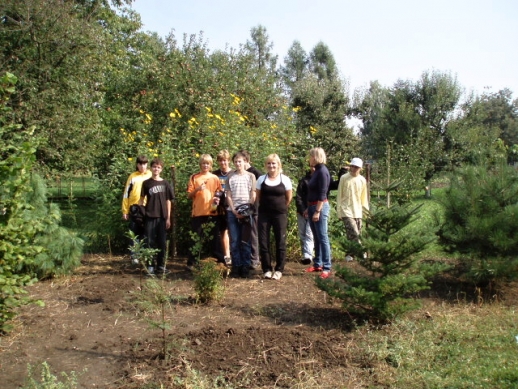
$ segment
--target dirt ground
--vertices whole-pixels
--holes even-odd
[[[164,285],[172,304],[163,312],[170,328],[166,330],[164,339],[160,330],[150,324],[150,320],[160,320],[160,312],[144,313],[137,304],[145,278],[138,269],[132,266],[128,258],[91,255],[83,257],[83,264],[72,276],[39,283],[29,288],[32,297],[45,301],[45,308],[34,305],[23,307],[16,321],[16,329],[12,334],[0,338],[0,387],[4,389],[20,388],[27,376],[27,365],[39,366],[45,360],[56,374],[74,371],[79,373],[79,388],[160,388],[187,387],[185,379],[199,373],[214,378],[220,376],[222,388],[226,382],[234,388],[283,388],[287,387],[322,388],[365,388],[357,377],[372,375],[371,365],[352,347],[352,320],[314,284],[314,276],[303,273],[305,266],[290,261],[281,281],[263,280],[258,270],[248,279],[226,278],[224,296],[219,302],[206,305],[195,303],[192,274],[185,269],[184,261],[172,262]],[[183,378],[183,387],[178,383]]]

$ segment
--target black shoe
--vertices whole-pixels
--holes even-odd
[[[302,264],[307,265],[311,264],[312,260],[313,259],[307,258],[303,258],[301,261]]]
[[[240,277],[242,272],[242,267],[240,266],[232,266],[231,273],[232,276],[236,277]]]
[[[247,278],[249,277],[250,269],[248,266],[245,266],[241,267],[239,275],[242,278]]]

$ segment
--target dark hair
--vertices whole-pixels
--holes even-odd
[[[136,169],[138,172],[138,164],[147,164],[148,162],[148,158],[146,156],[142,155],[141,155],[137,157],[136,164]]]
[[[164,167],[164,164],[162,160],[158,158],[154,158],[151,162],[151,167],[153,167],[155,165],[161,165],[159,166]]]
[[[246,156],[244,153],[239,151],[240,152],[236,152],[232,157],[232,161],[234,161],[236,157],[240,157],[241,158],[245,161],[247,161]]]

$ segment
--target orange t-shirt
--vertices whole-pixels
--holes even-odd
[[[217,215],[217,210],[213,211],[211,208],[215,192],[223,190],[219,178],[215,175],[211,173],[197,173],[192,175],[189,181],[187,191],[189,193],[195,192],[196,188],[205,183],[206,186],[204,190],[196,192],[193,199],[192,212],[192,217],[205,216],[213,216]]]

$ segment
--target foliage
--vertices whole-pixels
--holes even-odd
[[[32,135],[32,130],[24,130],[21,125],[15,124],[11,109],[7,106],[11,95],[15,92],[16,76],[7,73],[0,78],[0,180],[1,184],[0,189],[0,332],[10,331],[11,327],[7,322],[14,316],[14,312],[17,307],[32,301],[26,295],[24,287],[36,281],[32,274],[20,272],[21,267],[31,263],[32,259],[45,249],[32,241],[40,231],[42,220],[31,220],[32,206],[27,200],[27,195],[30,191],[30,170],[34,161],[35,139]]]
[[[74,389],[78,387],[77,376],[73,370],[69,375],[64,372],[60,373],[63,379],[61,380],[51,372],[50,367],[45,360],[41,365],[41,371],[40,376],[41,380],[37,381],[33,376],[34,371],[32,366],[29,363],[28,368],[28,382],[24,385],[22,389]]]
[[[32,261],[22,265],[22,271],[31,274],[36,274],[39,279],[51,278],[57,275],[68,274],[80,265],[80,260],[83,253],[83,240],[74,233],[61,226],[61,213],[57,204],[47,204],[46,187],[42,178],[36,174],[32,174],[31,179],[31,190],[28,192],[26,202],[33,207],[25,213],[24,218],[33,222],[39,224],[38,230],[33,239],[33,244],[43,248],[34,258]]]
[[[496,93],[484,93],[480,96],[470,96],[460,107],[460,116],[450,124],[448,135],[448,148],[457,163],[464,162],[475,165],[477,164],[494,163],[507,153],[509,162],[516,160],[513,156],[513,145],[518,144],[518,100],[511,101],[512,93],[507,88]]]
[[[371,83],[370,89],[363,94],[356,96],[353,111],[355,117],[363,120],[363,126],[361,130],[364,149],[368,157],[377,160],[387,160],[390,148],[393,154],[390,158],[400,162],[401,168],[393,170],[393,179],[403,180],[409,171],[413,177],[414,190],[423,187],[422,180],[427,182],[438,172],[449,166],[452,157],[447,153],[448,125],[453,118],[460,96],[460,87],[455,78],[446,73],[434,72],[424,72],[417,82],[398,80],[392,88],[383,88],[377,83]],[[381,169],[382,176],[385,169]]]
[[[354,255],[361,268],[344,266],[337,266],[335,279],[317,280],[317,285],[332,296],[342,300],[344,308],[349,312],[368,316],[370,319],[384,321],[391,320],[410,310],[417,308],[419,304],[414,298],[415,293],[428,288],[430,277],[444,269],[440,264],[421,261],[415,256],[434,240],[432,225],[425,228],[409,230],[419,211],[420,206],[397,205],[389,208],[380,208],[367,214],[365,220],[366,226],[363,231],[360,244],[342,238],[343,251]]]
[[[441,202],[444,208],[444,222],[439,231],[440,242],[444,245],[446,249],[464,254],[463,262],[466,267],[467,276],[476,282],[484,284],[489,281],[510,277],[516,277],[518,273],[518,262],[515,257],[518,250],[518,177],[513,168],[501,164],[490,168],[486,166],[468,166],[458,170],[450,177],[450,184]]]
[[[104,51],[112,42],[106,41],[105,27],[118,17],[106,2],[96,2],[45,0],[7,0],[2,3],[0,10],[3,17],[0,27],[0,59],[6,70],[17,74],[20,80],[18,88],[20,92],[10,104],[22,122],[36,125],[34,133],[41,138],[36,153],[39,168],[45,171],[59,170],[60,174],[64,172],[91,172],[92,161],[103,153],[103,149],[98,147],[98,140],[103,138],[99,106],[103,94],[102,89],[103,80],[110,58]]]
[[[328,156],[328,164],[331,170],[338,170],[357,148],[357,138],[346,124],[345,119],[348,113],[348,99],[345,82],[339,77],[334,58],[328,46],[322,42],[318,43],[307,56],[298,42],[294,42],[285,60],[285,64],[281,71],[286,88],[290,93],[290,102],[295,114],[295,123],[302,148],[305,152],[312,147],[319,146],[323,148]],[[307,167],[301,158],[298,166],[301,171]]]
[[[194,287],[198,301],[202,303],[208,303],[212,301],[216,301],[223,297],[224,288],[222,281],[222,276],[214,261],[208,260],[210,261],[200,261],[199,266],[194,272]]]

